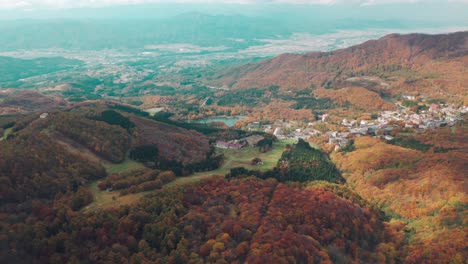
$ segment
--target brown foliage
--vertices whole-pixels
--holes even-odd
[[[66,102],[62,98],[49,96],[44,95],[34,91],[13,91],[11,92],[7,92],[7,96],[4,100],[0,102],[0,114],[6,115],[7,114],[13,115],[14,114],[21,114],[35,112],[44,112],[56,108],[60,106],[65,106]]]
[[[48,120],[53,129],[61,133],[67,137],[83,145],[93,152],[110,161],[118,163],[124,160],[126,153],[130,146],[130,136],[125,129],[119,126],[111,125],[104,122],[91,120],[82,115],[73,113],[57,112],[50,115],[49,120]]]
[[[406,259],[407,263],[437,263],[449,261],[456,263],[461,259],[466,259],[466,252],[462,253],[466,244],[464,234],[464,219],[466,219],[466,206],[468,202],[466,191],[468,187],[465,177],[467,169],[468,154],[466,150],[465,134],[466,126],[460,126],[455,129],[455,133],[450,132],[449,128],[443,128],[421,134],[416,136],[421,142],[447,148],[441,153],[428,152],[424,153],[387,144],[375,139],[364,137],[355,139],[356,150],[349,153],[334,153],[333,158],[341,169],[347,172],[345,176],[348,182],[355,186],[356,191],[365,198],[383,205],[386,213],[409,220],[405,231],[414,233],[407,251],[408,255]]]
[[[253,120],[260,120],[273,122],[278,120],[302,121],[306,120],[306,122],[311,122],[315,120],[315,117],[313,111],[309,109],[300,109],[296,110],[289,107],[294,103],[284,101],[277,99],[273,99],[269,104],[254,112],[249,116]]]
[[[90,180],[96,179],[105,176],[104,170],[100,164],[93,163],[79,156],[71,154],[47,136],[43,134],[36,135],[22,135],[7,141],[3,141],[0,145],[0,183],[1,181],[0,199],[4,202],[21,202],[33,198],[53,199],[57,194],[76,190],[78,186],[83,184]]]
[[[184,165],[205,160],[210,149],[209,140],[202,134],[195,131],[191,131],[144,118],[132,116],[130,120],[136,124],[136,129],[134,133],[135,140],[133,142],[134,146],[149,144],[156,145],[159,151],[159,157],[168,160],[175,160],[183,163]]]
[[[208,262],[214,262],[216,257],[221,257],[228,262],[236,260],[251,263],[286,263],[293,260],[300,263],[324,262],[329,263],[346,259],[357,261],[376,261],[378,257],[371,252],[378,251],[389,261],[396,258],[397,254],[393,255],[383,250],[379,251],[376,246],[385,239],[387,232],[379,217],[368,208],[363,208],[322,188],[315,188],[307,190],[289,187],[271,180],[265,181],[249,179],[231,181],[219,180],[206,181],[201,185],[189,188],[185,193],[185,206],[190,209],[185,217],[184,226],[190,225],[190,234],[186,233],[189,239],[191,248]],[[385,244],[394,251],[398,251],[394,244]]]
[[[398,94],[410,92],[417,92],[429,95],[440,96],[440,86],[450,95],[457,95],[457,97],[446,96],[450,100],[460,102],[460,97],[467,99],[467,86],[462,84],[468,83],[468,76],[464,73],[468,62],[466,47],[467,32],[458,32],[453,34],[435,35],[414,34],[404,35],[392,34],[377,40],[368,41],[362,44],[343,49],[330,52],[316,52],[305,54],[285,54],[254,64],[237,67],[222,74],[217,82],[228,85],[233,84],[234,88],[267,87],[277,85],[285,90],[306,89],[314,86],[321,87],[338,85],[350,77],[368,75],[381,75],[393,77],[386,80],[392,88],[385,91],[392,94]]]
[[[176,177],[173,172],[169,171],[164,171],[162,172],[153,170],[145,169],[123,173],[112,174],[107,177],[98,184],[98,188],[101,190],[106,190],[104,189],[110,188],[114,190],[121,190],[121,193],[131,193],[142,192],[159,189],[165,184],[175,179]]]
[[[393,110],[394,106],[381,98],[379,94],[361,87],[347,87],[342,89],[334,90],[329,90],[321,88],[314,91],[315,95],[320,98],[329,98],[337,104],[341,106],[346,106],[346,104],[350,104],[358,109],[362,109],[367,111],[386,110]]]

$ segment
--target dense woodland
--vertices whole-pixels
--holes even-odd
[[[397,34],[388,35],[382,38],[339,50],[327,52],[315,52],[303,54],[283,54],[276,57],[259,62],[232,68],[218,75],[216,82],[220,85],[228,85],[235,89],[248,89],[252,87],[267,89],[273,85],[280,86],[280,90],[287,91],[308,90],[316,87],[321,91],[313,93],[322,99],[327,98],[337,105],[343,105],[348,102],[358,108],[371,109],[378,109],[392,107],[389,103],[385,102],[385,97],[411,93],[423,94],[428,97],[444,99],[448,102],[459,103],[466,102],[467,87],[459,83],[467,83],[468,79],[465,73],[467,56],[465,44],[468,33],[466,31],[436,35],[414,34],[401,35]],[[440,93],[440,88],[444,88],[445,94]]]
[[[75,113],[54,113],[49,117],[50,124],[52,128],[80,144],[88,148],[102,157],[110,161],[118,163],[124,160],[131,143],[131,138],[127,131],[119,125],[119,126],[92,120]]]
[[[115,112],[70,112],[52,112],[48,118],[41,120],[26,118],[16,124],[15,136],[1,143],[0,173],[2,181],[1,232],[2,262],[54,263],[77,262],[141,263],[146,261],[163,263],[212,262],[221,261],[262,263],[266,260],[277,260],[307,262],[314,260],[329,261],[351,258],[357,261],[371,261],[384,258],[393,259],[398,256],[384,252],[377,254],[380,244],[385,245],[388,231],[381,221],[382,215],[370,206],[333,193],[333,188],[289,187],[273,179],[264,180],[251,178],[224,180],[211,180],[181,188],[162,188],[166,184],[173,180],[179,167],[190,171],[215,169],[222,160],[222,156],[212,156],[212,150],[199,162],[183,164],[175,160],[167,160],[168,165],[173,164],[172,172],[147,169],[125,173],[107,175],[102,166],[88,157],[70,151],[74,144],[68,145],[57,133],[87,148],[103,158],[122,157],[129,149],[131,158],[140,161],[160,160],[160,149],[155,144],[131,148],[129,142],[143,122],[134,122]],[[131,207],[85,211],[80,209],[94,201],[93,195],[87,187],[89,183],[101,178],[98,189],[116,191],[122,195],[152,191],[150,195]],[[316,176],[326,171],[331,171],[329,160],[318,151],[314,158],[305,160],[306,152],[316,153],[307,143],[301,142],[283,155],[283,159],[293,164],[289,173],[294,173],[295,162],[310,163],[309,169],[317,166]],[[343,207],[343,214],[328,214],[329,208]],[[341,229],[348,225],[346,217],[353,217],[354,229]],[[280,178],[280,181],[306,181],[301,177]],[[268,138],[261,144],[268,147],[273,141]],[[109,141],[117,148],[104,148]],[[107,150],[111,153],[118,156],[106,156]],[[323,210],[315,210],[320,206],[325,206]],[[126,126],[131,121],[135,126]]]
[[[402,140],[396,140],[396,145],[388,144],[372,138],[364,137],[356,139],[354,143],[355,149],[348,152],[338,152],[331,156],[341,170],[346,172],[344,176],[349,184],[364,198],[377,205],[384,210],[392,226],[404,229],[408,245],[404,248],[408,255],[402,260],[407,263],[463,263],[468,257],[466,249],[466,235],[468,231],[466,226],[467,206],[466,194],[467,186],[466,176],[468,155],[466,151],[468,147],[466,137],[468,130],[466,123],[462,123],[452,128],[448,127],[431,130],[411,136],[407,135],[401,136]]]
[[[332,191],[319,187],[289,187],[274,180],[243,179],[230,181],[222,180],[210,180],[184,188],[168,188],[154,192],[132,207],[124,206],[117,210],[100,210],[88,213],[75,212],[62,205],[52,206],[38,202],[33,204],[32,212],[27,221],[20,208],[16,209],[19,216],[2,220],[2,230],[15,230],[6,234],[6,254],[1,256],[4,261],[54,263],[77,262],[126,263],[217,263],[222,262],[241,263],[245,261],[252,263],[264,263],[270,261],[285,263],[293,261],[301,263],[341,261],[373,262],[384,261],[393,262],[398,256],[398,235],[382,224],[380,216],[371,209],[342,198]]]
[[[99,163],[93,163],[79,156],[70,153],[47,136],[41,134],[37,135],[22,135],[9,140],[5,141],[0,144],[0,200],[3,205],[8,205],[8,203],[29,202],[33,199],[40,199],[53,200],[57,194],[77,191],[78,187],[85,184],[89,181],[101,178],[105,176],[104,168]]]
[[[325,180],[331,182],[339,182],[343,180],[338,170],[335,166],[329,159],[327,155],[321,151],[313,148],[308,143],[301,139],[299,139],[298,143],[294,145],[288,150],[284,152],[279,162],[279,168],[285,171],[285,180],[292,180],[301,182],[315,180]]]
[[[126,173],[120,173],[108,175],[104,180],[100,181],[98,187],[101,191],[108,190],[119,190],[121,195],[125,195],[129,193],[133,193],[144,192],[150,191],[162,188],[164,184],[168,183],[175,179],[176,175],[171,171],[166,171],[148,170],[137,170]]]
[[[151,119],[126,106],[115,107],[88,106],[53,112],[45,120],[33,115],[2,121],[2,127],[13,129],[11,137],[0,142],[0,263],[296,263],[462,263],[466,257],[466,201],[465,197],[466,141],[467,126],[463,124],[415,134],[395,135],[396,140],[388,142],[369,137],[356,138],[347,148],[330,156],[302,140],[285,148],[280,160],[272,170],[261,172],[235,168],[224,178],[218,177],[184,185],[172,184],[177,177],[195,172],[217,169],[223,160],[210,145],[210,140],[202,133]],[[141,193],[143,198],[127,206],[86,209],[97,197],[89,185],[94,182],[100,192],[112,192],[121,197]],[[120,163],[129,159],[140,162],[147,167],[122,173],[107,173],[100,162]],[[248,136],[233,129],[216,134],[233,139]],[[268,151],[275,138],[267,138],[257,146]]]

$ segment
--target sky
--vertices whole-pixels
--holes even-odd
[[[152,19],[169,18],[188,13],[199,13],[212,15],[253,16],[258,17],[290,16],[295,17],[297,13],[306,16],[325,16],[331,19],[349,18],[354,19],[393,20],[437,21],[441,21],[450,26],[468,26],[468,17],[465,10],[468,10],[468,0],[0,0],[0,20],[61,19]]]
[[[97,7],[104,7],[122,5],[165,3],[180,3],[203,4],[209,3],[214,4],[303,4],[326,5],[352,4],[361,6],[372,5],[401,3],[426,3],[437,4],[460,3],[468,4],[468,0],[0,0],[0,9],[7,10],[23,10],[46,9],[66,9],[70,8]]]

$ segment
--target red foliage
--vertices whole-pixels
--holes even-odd
[[[186,232],[185,237],[189,238],[191,251],[199,252],[201,257],[208,261],[213,257],[219,255],[227,261],[245,261],[249,263],[287,262],[292,259],[300,263],[340,261],[345,258],[357,261],[374,262],[378,257],[373,252],[377,251],[377,245],[388,238],[387,231],[378,216],[371,211],[321,188],[309,189],[292,188],[272,180],[264,181],[252,179],[230,181],[222,180],[210,180],[185,189],[184,204],[190,211],[183,218],[184,226],[190,226],[190,233]],[[384,256],[391,260],[396,256]]]

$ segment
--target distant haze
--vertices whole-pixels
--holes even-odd
[[[116,83],[142,81],[154,76],[162,78],[176,74],[197,74],[201,68],[209,69],[250,62],[284,53],[303,53],[313,51],[328,51],[347,47],[394,33],[410,33],[414,32],[434,34],[468,30],[467,1],[437,1],[319,0],[256,0],[211,1],[197,0],[186,1],[108,0],[0,0],[0,56],[6,56],[5,61],[12,62],[12,58],[29,59],[47,57],[60,57],[65,59],[62,66],[59,59],[53,61],[58,63],[45,73],[38,72],[40,61],[17,61],[23,70],[11,74],[8,64],[0,77],[7,76],[8,83],[0,83],[0,87],[17,87],[42,86],[60,79],[64,82],[76,81],[79,76],[91,77],[101,80],[112,80]]]
[[[0,9],[20,9],[27,10],[40,8],[47,9],[60,9],[86,7],[101,7],[123,5],[159,4],[164,3],[175,4],[173,3],[184,4],[240,4],[244,5],[261,4],[268,4],[311,5],[335,5],[346,4],[366,6],[384,4],[408,4],[421,3],[426,4],[437,3],[441,4],[464,3],[468,3],[468,0],[383,0],[3,0],[0,3]]]
[[[278,1],[274,0],[241,0],[225,1],[183,0],[179,1],[127,0],[1,0],[0,5],[0,19],[24,19],[39,18],[43,19],[60,18],[153,18],[169,17],[189,12],[201,12],[207,14],[213,14],[259,16],[270,16],[274,14],[308,16],[328,16],[332,19],[339,18],[368,18],[384,20],[389,19],[426,19],[434,21],[455,21],[467,23],[468,19],[465,12],[468,8],[468,0],[345,0],[295,0],[291,1],[285,0]]]

